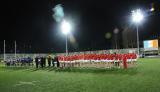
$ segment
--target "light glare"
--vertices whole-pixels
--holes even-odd
[[[155,10],[153,6],[150,10],[152,12]]]
[[[70,33],[71,29],[71,27],[70,23],[64,20],[63,20],[61,25],[61,29],[63,34],[67,34]]]
[[[133,22],[138,23],[140,23],[143,19],[144,17],[140,9],[135,10],[137,11],[132,11],[132,18]]]

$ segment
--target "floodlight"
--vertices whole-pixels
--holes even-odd
[[[144,16],[141,10],[139,9],[132,11],[132,21],[136,23],[140,23],[144,18]]]
[[[61,25],[61,29],[62,33],[64,33],[66,36],[69,32],[70,34],[71,28],[71,24],[65,20],[63,20]]]

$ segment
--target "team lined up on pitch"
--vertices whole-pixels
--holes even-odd
[[[34,58],[23,58],[11,61],[5,61],[7,66],[34,66],[35,64],[36,68],[40,68],[38,67],[41,66],[41,68],[48,66],[49,67],[53,66],[54,67],[59,67],[63,68],[72,67],[81,67],[83,68],[88,67],[105,68],[113,68],[111,67],[123,68],[134,67],[136,64],[137,59],[137,55],[135,53],[125,54],[118,54],[114,53],[116,54],[83,54],[73,55],[63,56],[61,55],[52,57],[51,55],[45,56],[37,56]],[[46,63],[47,62],[49,63]]]
[[[89,67],[104,68],[108,68],[117,67],[121,68],[134,67],[136,63],[137,59],[137,55],[134,53],[130,54],[85,54],[77,55],[63,56],[59,56],[58,59],[60,63],[60,67]]]

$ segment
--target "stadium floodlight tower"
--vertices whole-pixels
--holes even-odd
[[[68,36],[72,28],[70,23],[68,21],[64,20],[62,20],[61,25],[61,29],[62,33],[66,36],[66,57],[68,54],[68,46],[67,42]]]
[[[138,27],[141,22],[143,21],[144,17],[144,16],[141,10],[139,9],[135,10],[133,10],[132,13],[132,21],[136,24],[137,34],[137,44],[138,54],[139,56],[139,31]]]

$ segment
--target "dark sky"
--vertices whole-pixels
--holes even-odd
[[[152,39],[157,37],[157,34],[160,34],[160,0],[1,0],[0,3],[1,9],[0,17],[1,21],[0,40],[1,53],[3,50],[3,40],[6,39],[6,44],[7,52],[13,52],[14,44],[14,40],[18,41],[17,42],[17,47],[20,52],[65,52],[65,36],[60,32],[58,28],[58,24],[52,17],[53,13],[52,8],[57,4],[62,4],[65,13],[65,17],[71,20],[74,24],[74,29],[72,33],[74,38],[76,39],[76,43],[73,44],[69,42],[69,50],[72,51],[96,50],[105,49],[109,49],[113,48],[113,30],[117,27],[120,31],[118,35],[119,47],[123,49],[122,43],[122,39],[121,35],[125,27],[131,25],[130,20],[129,22],[131,10],[138,8],[143,9],[147,11],[153,4],[155,7],[155,13],[149,13],[148,16],[142,25],[140,25],[140,40]],[[105,37],[105,33],[112,33],[111,38],[107,39]],[[131,29],[135,30],[134,28]]]

